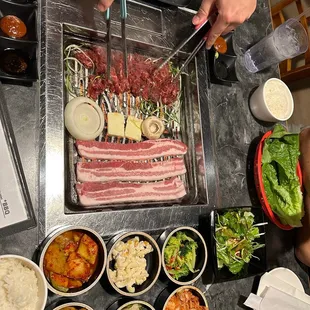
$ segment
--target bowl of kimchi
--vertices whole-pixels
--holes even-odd
[[[192,286],[183,286],[174,290],[167,298],[167,294],[168,290],[167,289],[162,292],[158,298],[156,302],[155,308],[166,310],[190,309],[201,310],[208,310],[208,303],[204,295],[201,290],[196,287]]]
[[[80,295],[88,291],[95,286],[102,276],[106,267],[107,257],[107,251],[104,241],[98,233],[91,229],[86,227],[69,225],[71,226],[60,227],[47,236],[43,242],[39,250],[39,267],[44,273],[48,289],[57,295],[69,297]]]

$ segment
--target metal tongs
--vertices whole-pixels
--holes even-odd
[[[128,71],[127,52],[126,31],[127,8],[127,5],[126,0],[121,0],[121,26],[122,44],[122,48],[124,64],[125,76],[128,77]],[[106,16],[107,38],[107,75],[108,79],[110,79],[111,71],[111,63],[112,59],[111,54],[112,47],[110,46],[112,45],[111,38],[111,8],[108,8],[106,12]]]
[[[201,24],[195,28],[194,32],[188,37],[181,42],[171,53],[158,68],[159,69],[163,68],[171,59],[174,56],[184,47],[184,45],[188,43],[200,30],[208,21],[207,19],[206,21]],[[205,43],[207,38],[208,37],[204,36],[193,51],[192,52],[182,65],[179,71],[175,76],[174,78],[178,78],[179,76],[195,56]]]

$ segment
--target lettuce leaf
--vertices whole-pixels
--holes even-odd
[[[303,199],[299,181],[296,170],[299,154],[299,138],[298,134],[287,133],[283,127],[277,124],[271,136],[265,140],[262,159],[262,165],[263,181],[266,194],[269,203],[272,209],[278,216],[282,223],[295,227],[302,227],[301,220],[304,214],[303,205]]]

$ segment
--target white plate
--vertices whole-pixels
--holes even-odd
[[[281,267],[273,269],[269,273],[269,274],[294,287],[300,291],[304,293],[304,289],[302,284],[297,275],[292,271],[286,268]],[[264,290],[266,286],[261,285],[261,281],[263,280],[267,273],[265,273],[261,278],[259,286],[257,292],[257,294],[259,297]]]

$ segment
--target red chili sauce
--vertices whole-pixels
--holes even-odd
[[[0,27],[3,33],[12,38],[21,38],[25,36],[27,32],[27,28],[25,24],[22,20],[15,16],[11,15],[7,15],[0,20]]]

